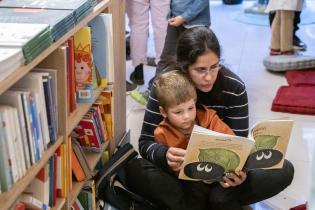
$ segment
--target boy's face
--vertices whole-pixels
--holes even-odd
[[[188,101],[174,106],[170,107],[166,110],[161,107],[160,106],[160,111],[162,115],[166,118],[167,117],[170,123],[175,127],[183,132],[191,131],[191,129],[193,126],[195,121],[196,115],[196,111],[195,100],[192,99]]]

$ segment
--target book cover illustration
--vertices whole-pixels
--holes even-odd
[[[74,49],[75,71],[75,78],[76,84],[77,98],[78,102],[92,102],[93,96],[93,90],[92,71],[93,65],[91,47],[91,31],[89,27],[85,27],[80,30],[74,35]]]
[[[224,134],[212,131],[195,125],[189,141],[184,159],[183,167],[179,174],[179,179],[194,180],[220,181],[225,173],[232,172],[237,173],[242,170],[247,171],[257,169],[273,169],[282,168],[286,150],[288,145],[293,124],[293,120],[267,120],[255,124],[250,130],[250,134],[248,138]]]

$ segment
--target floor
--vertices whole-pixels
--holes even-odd
[[[241,5],[224,5],[219,1],[211,1],[211,14],[212,28],[218,37],[222,46],[224,63],[233,71],[241,77],[247,86],[249,100],[250,126],[258,120],[288,117],[294,120],[294,127],[286,156],[295,166],[295,174],[293,182],[288,188],[276,196],[258,204],[250,206],[254,210],[287,210],[291,207],[303,203],[308,200],[310,181],[310,174],[311,158],[315,148],[315,117],[313,116],[273,112],[270,110],[272,101],[278,88],[282,85],[286,85],[286,81],[282,73],[274,73],[266,71],[262,63],[263,58],[268,54],[268,48],[270,37],[270,31],[269,27],[245,24],[238,22],[233,19],[233,14],[242,10],[246,7],[250,6],[253,2],[246,1]],[[127,126],[131,131],[131,142],[137,148],[137,143],[141,128],[144,112],[144,107],[138,104],[127,95]],[[298,35],[308,46],[308,51],[304,54],[315,55],[315,24],[311,25],[301,25]],[[153,67],[145,66],[145,82],[147,83],[154,74],[155,69]],[[131,62],[127,60],[127,79],[133,68]],[[152,44],[152,36],[149,39],[149,50],[148,55],[154,55]],[[315,1],[308,1],[307,6],[313,8],[315,13]],[[147,84],[146,84],[138,88],[145,91]]]

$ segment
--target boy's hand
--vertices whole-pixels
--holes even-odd
[[[234,173],[228,173],[223,177],[223,181],[220,182],[220,185],[224,188],[234,187],[239,185],[243,183],[246,179],[247,178],[247,174],[245,172],[241,171],[238,174],[238,175]]]
[[[177,16],[173,18],[170,18],[168,21],[169,25],[178,27],[179,26],[183,24],[184,22],[183,18],[181,16]]]
[[[183,163],[185,154],[186,154],[186,150],[180,148],[170,147],[167,152],[166,155],[167,163],[172,170],[176,172],[179,171],[180,171],[181,168]]]

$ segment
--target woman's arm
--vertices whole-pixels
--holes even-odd
[[[154,139],[154,130],[163,119],[163,118],[159,111],[159,106],[156,97],[155,85],[153,83],[151,90],[150,96],[148,102],[145,112],[144,119],[142,126],[141,134],[139,140],[139,151],[142,157],[154,163],[159,166],[164,168],[168,168],[166,157],[166,153],[168,149],[168,147],[164,145],[156,143]]]

